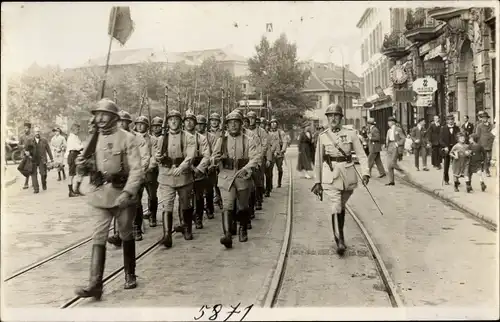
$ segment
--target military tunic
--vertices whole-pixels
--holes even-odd
[[[330,184],[333,192],[333,213],[340,213],[344,208],[349,198],[358,184],[358,177],[352,160],[345,160],[344,156],[337,147],[341,148],[345,152],[347,156],[351,156],[351,151],[354,150],[359,159],[361,171],[361,175],[369,175],[367,158],[364,152],[363,147],[355,131],[347,128],[339,127],[334,130],[328,129],[320,133],[318,137],[318,142],[315,155],[315,163],[314,170],[315,178],[315,183],[324,184]],[[329,155],[333,171],[329,168],[328,164],[324,164],[325,157]]]
[[[116,217],[120,236],[123,241],[132,240],[132,226],[133,214],[128,207],[124,208],[119,208],[117,202],[118,196],[123,192],[127,192],[131,197],[131,201],[135,198],[140,187],[144,172],[141,163],[138,142],[133,135],[121,129],[117,129],[108,134],[99,134],[96,147],[95,156],[96,168],[105,178],[114,175],[122,175],[128,177],[123,188],[116,188],[108,181],[99,187],[92,186],[91,191],[87,194],[89,206],[92,206],[92,213],[96,215],[97,221],[93,236],[93,244],[105,245],[112,219]]]
[[[288,144],[287,141],[287,137],[284,131],[280,129],[272,130],[272,128],[269,132],[269,149],[270,147],[272,157],[270,166],[267,171],[266,180],[266,189],[269,193],[272,189],[273,173],[274,165],[276,165],[278,172],[278,186],[280,186],[283,174],[283,166],[284,156],[286,152]]]
[[[179,195],[179,202],[182,209],[187,209],[192,208],[192,203],[191,194],[193,187],[193,175],[191,165],[193,159],[195,155],[195,139],[193,135],[183,130],[176,132],[169,130],[166,136],[160,136],[156,142],[155,151],[156,160],[159,165],[159,174],[158,178],[160,194],[162,194],[163,199],[164,210],[171,213],[173,210],[176,193]],[[168,145],[166,151],[167,156],[172,164],[170,165],[164,165],[161,161],[161,154],[163,143],[166,137],[168,137]],[[182,169],[180,176],[174,176],[173,173],[176,168]]]

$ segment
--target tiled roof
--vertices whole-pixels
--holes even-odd
[[[327,68],[327,64],[316,64],[310,69],[311,75],[306,84],[304,91],[309,92],[331,91],[338,92],[342,92],[343,88],[341,84],[331,84],[328,80],[342,80],[342,71],[341,67],[333,68],[335,69]],[[351,72],[346,69],[345,79],[348,81],[354,81],[361,82],[361,79]],[[346,85],[345,88],[346,92],[351,93],[360,93],[360,88],[355,86]]]
[[[330,90],[327,85],[322,82],[317,76],[314,72],[312,72],[308,81],[306,82],[304,91],[328,91]]]
[[[321,79],[329,78],[340,79],[342,78],[342,67],[340,66],[334,66],[334,68],[329,68],[327,64],[315,64],[311,71],[314,71],[318,76]],[[347,69],[345,71],[345,79],[349,81],[356,81],[360,82],[361,80],[360,78],[351,71]]]

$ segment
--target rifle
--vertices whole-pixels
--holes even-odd
[[[145,89],[142,95],[141,94],[140,103],[139,112],[138,116],[141,116],[142,114],[142,112],[143,108],[146,95],[146,93],[147,89],[145,87]]]
[[[148,109],[148,116],[150,124],[151,124],[152,121],[151,116],[151,109],[150,104],[149,97],[146,97],[146,102]],[[149,133],[152,134],[152,128],[153,127],[149,126]]]
[[[163,122],[163,123],[162,127],[163,133],[164,136],[167,132],[168,122],[167,124],[168,108],[168,85],[166,85],[165,88],[164,97],[165,95],[165,110]]]

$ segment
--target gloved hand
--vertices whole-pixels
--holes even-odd
[[[238,178],[246,179],[250,179],[250,178],[252,174],[251,170],[245,169],[241,169],[237,175]]]
[[[131,204],[132,200],[131,201],[131,196],[128,192],[124,191],[118,196],[118,197],[116,201],[119,208],[123,208],[122,209],[127,207]]]
[[[364,185],[367,185],[369,182],[370,176],[366,175],[363,175],[362,177],[362,181]]]
[[[317,183],[312,187],[311,192],[320,198],[320,200],[322,200],[323,190],[322,185],[319,183]]]
[[[173,176],[180,176],[183,170],[181,167],[176,167],[173,171]]]

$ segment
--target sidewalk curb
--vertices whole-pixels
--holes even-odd
[[[7,187],[13,184],[17,181],[17,176],[14,176],[12,179],[8,180],[5,181],[5,187]]]
[[[498,227],[497,223],[491,219],[486,217],[475,210],[474,210],[469,207],[457,202],[448,196],[447,194],[443,193],[442,189],[432,189],[425,186],[419,183],[410,175],[404,170],[404,175],[396,172],[395,175],[399,178],[415,186],[419,189],[427,192],[433,194],[439,198],[446,201],[446,202],[450,203],[471,215],[472,216],[477,218],[495,227],[495,232]]]

